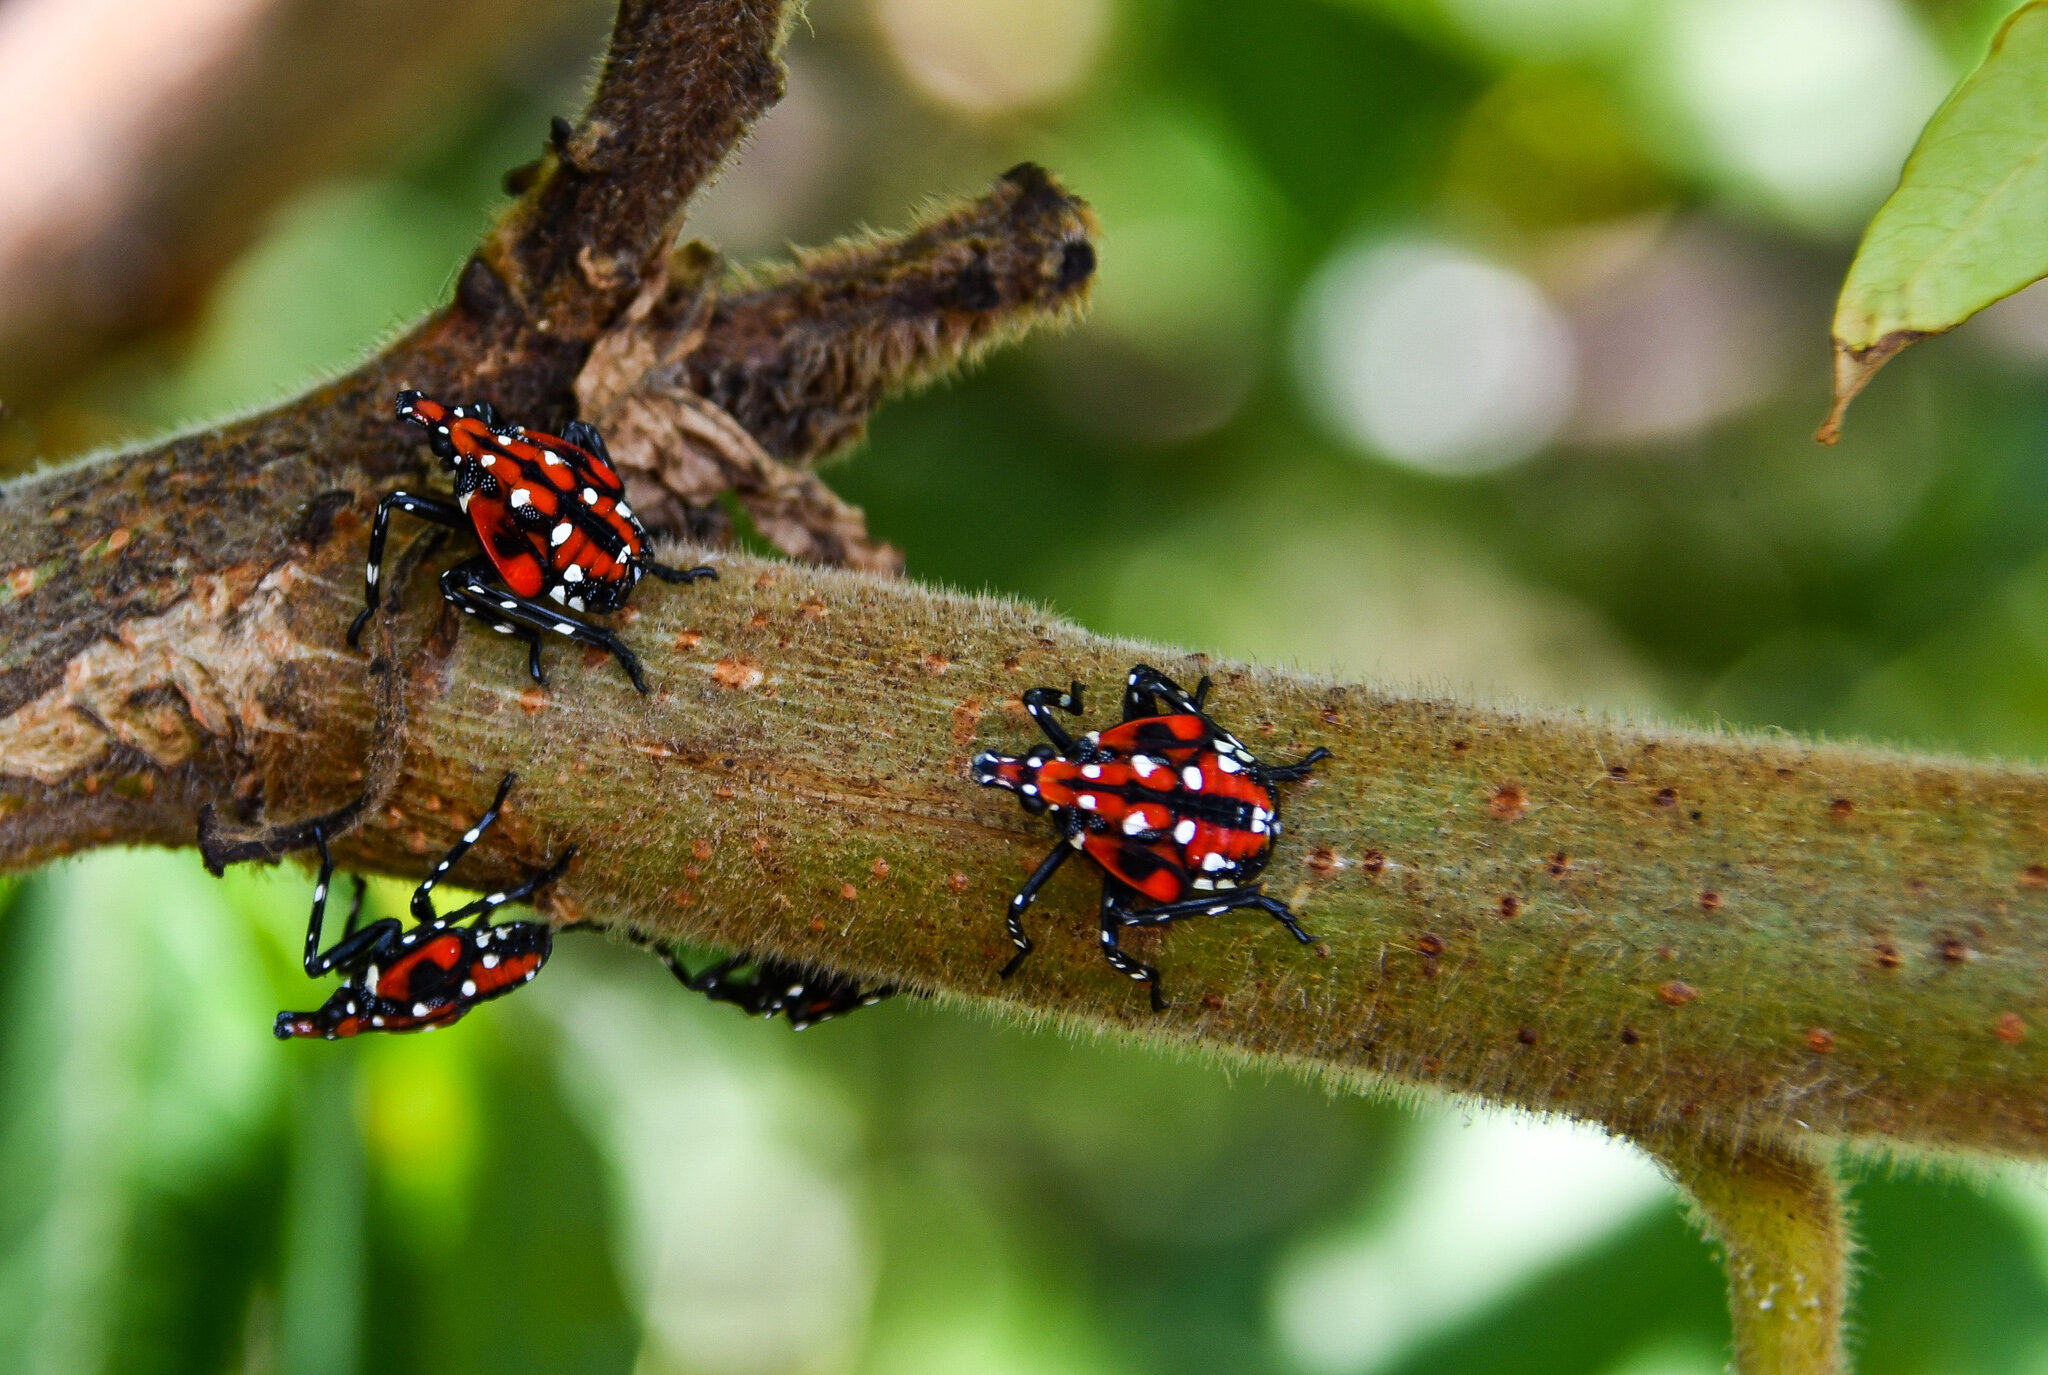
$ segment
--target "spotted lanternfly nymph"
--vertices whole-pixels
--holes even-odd
[[[711,566],[677,570],[646,557],[647,534],[630,507],[601,435],[584,421],[571,421],[560,437],[503,424],[488,402],[450,407],[408,389],[397,394],[397,417],[427,430],[431,449],[454,470],[454,502],[397,490],[380,500],[373,520],[366,571],[365,607],[349,628],[348,641],[353,648],[378,607],[381,567],[390,513],[395,510],[454,529],[473,526],[485,552],[442,573],[439,586],[446,601],[529,645],[529,672],[543,684],[541,641],[549,633],[609,651],[643,694],[648,689],[638,658],[615,634],[572,618],[571,612],[606,613],[622,608],[644,572],[674,583],[717,577]]]
[[[453,1023],[479,1003],[505,995],[531,981],[552,953],[552,931],[546,923],[519,921],[492,924],[491,913],[504,904],[520,901],[560,876],[575,854],[573,846],[548,868],[509,890],[494,892],[447,915],[436,915],[430,896],[437,883],[495,821],[517,776],[508,772],[487,812],[462,836],[415,891],[409,908],[415,923],[409,930],[397,918],[384,918],[358,930],[364,894],[363,880],[356,878],[352,905],[342,938],[325,953],[319,952],[325,905],[334,866],[325,838],[316,828],[314,835],[321,859],[306,939],[304,966],[309,977],[318,978],[338,970],[345,976],[342,986],[315,1012],[279,1012],[274,1029],[278,1038],[316,1037],[332,1040],[374,1031],[401,1032],[430,1030]]]
[[[1192,696],[1156,669],[1140,664],[1127,677],[1121,725],[1074,739],[1056,720],[1051,709],[1080,714],[1082,687],[1029,689],[1022,703],[1051,743],[1017,757],[982,752],[971,763],[976,782],[1016,792],[1027,812],[1051,814],[1062,840],[1036,869],[1010,903],[1006,926],[1018,952],[1000,973],[1007,979],[1033,948],[1021,919],[1047,881],[1074,852],[1086,852],[1103,870],[1099,934],[1103,953],[1114,968],[1149,986],[1153,1008],[1165,1009],[1157,971],[1120,949],[1119,934],[1127,926],[1164,926],[1178,919],[1256,906],[1270,914],[1304,945],[1312,941],[1285,904],[1260,892],[1255,883],[1281,830],[1274,787],[1304,778],[1329,752],[1321,747],[1290,765],[1266,766],[1202,711],[1212,681],[1204,676]]]
[[[892,986],[870,989],[847,977],[826,973],[809,973],[797,965],[770,957],[735,955],[693,976],[671,949],[661,948],[657,951],[678,980],[687,988],[712,1000],[732,1003],[751,1016],[767,1018],[785,1017],[793,1029],[800,1030],[880,1001],[896,992]],[[747,966],[752,966],[752,978],[734,977]]]

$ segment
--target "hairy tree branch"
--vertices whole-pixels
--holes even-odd
[[[749,0],[624,0],[603,84],[583,124],[565,128],[462,276],[453,302],[360,370],[266,416],[17,480],[0,497],[0,864],[14,869],[99,844],[191,844],[204,808],[239,823],[300,821],[372,797],[340,857],[364,870],[410,876],[473,820],[508,767],[530,782],[476,856],[475,882],[505,880],[574,844],[579,856],[549,904],[557,917],[744,948],[918,990],[1367,1083],[1394,1081],[1595,1120],[1643,1142],[1670,1165],[1741,1264],[1735,1294],[1806,1274],[1822,1336],[1752,1319],[1742,1339],[1744,1370],[1829,1370],[1837,1364],[1842,1232],[1832,1184],[1808,1143],[1835,1140],[2035,1156],[2048,1151],[2048,779],[2034,769],[1489,708],[1277,673],[1096,637],[1015,602],[953,594],[836,563],[894,568],[806,465],[857,437],[873,405],[1079,304],[1095,267],[1088,209],[1032,167],[898,235],[803,254],[787,269],[730,275],[702,248],[670,250],[683,202],[780,90],[781,6]],[[717,584],[643,588],[617,626],[645,660],[653,695],[633,693],[611,663],[558,651],[552,688],[530,686],[519,645],[460,629],[426,575],[461,554],[422,543],[380,673],[342,637],[359,600],[368,512],[397,478],[428,466],[390,406],[399,386],[485,399],[542,428],[581,413],[599,419],[672,531],[720,539],[712,498],[732,490],[798,564],[692,546],[724,569]],[[1129,937],[1163,972],[1173,1008],[1162,1015],[1098,957],[1090,883],[1070,870],[1034,909],[1039,952],[1006,984],[1003,905],[1052,839],[1005,796],[975,788],[964,766],[976,749],[1027,743],[1022,688],[1082,679],[1100,721],[1134,660],[1218,681],[1212,708],[1268,757],[1326,745],[1336,756],[1282,802],[1289,829],[1266,882],[1322,939],[1304,950],[1270,922],[1238,916]]]

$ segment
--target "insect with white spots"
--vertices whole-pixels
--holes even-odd
[[[1140,663],[1127,675],[1121,725],[1073,739],[1052,712],[1081,713],[1082,686],[1033,688],[1021,694],[1023,705],[1051,743],[1016,757],[983,752],[970,765],[977,783],[1014,792],[1028,813],[1051,815],[1062,839],[1010,902],[1006,927],[1018,951],[1000,973],[1008,979],[1033,947],[1021,920],[1045,883],[1075,852],[1084,852],[1101,867],[1100,936],[1102,952],[1115,969],[1148,985],[1154,1010],[1165,1009],[1157,970],[1121,950],[1120,931],[1250,907],[1265,910],[1302,943],[1312,942],[1285,904],[1260,892],[1256,883],[1281,832],[1275,787],[1304,778],[1330,752],[1319,747],[1291,765],[1261,764],[1239,740],[1203,713],[1212,680],[1204,676],[1192,695],[1154,668]]]
[[[797,965],[771,957],[734,955],[693,976],[673,951],[664,947],[657,950],[676,978],[689,989],[715,1001],[732,1003],[748,1015],[771,1019],[785,1017],[794,1030],[800,1030],[880,1001],[895,993],[894,987],[866,988],[854,979],[832,973],[809,973]],[[752,978],[737,977],[748,965],[752,968]]]
[[[355,877],[353,902],[341,939],[323,954],[320,950],[324,912],[334,866],[324,835],[316,827],[313,836],[321,858],[303,956],[306,974],[315,979],[340,970],[345,981],[317,1011],[279,1012],[274,1029],[279,1040],[307,1037],[342,1039],[373,1031],[400,1032],[432,1030],[455,1022],[477,1004],[508,994],[536,977],[552,951],[552,929],[545,922],[491,922],[492,913],[505,904],[521,901],[560,876],[575,854],[573,846],[545,870],[507,890],[493,892],[444,916],[436,914],[431,897],[434,887],[497,819],[517,775],[506,773],[488,810],[451,848],[413,894],[409,908],[415,924],[408,928],[396,918],[384,918],[358,929],[364,895],[363,879]]]
[[[640,662],[628,646],[611,632],[576,619],[571,613],[607,613],[621,609],[645,572],[672,583],[717,577],[711,566],[677,570],[646,555],[647,535],[630,506],[600,433],[584,421],[571,421],[560,437],[503,424],[489,402],[450,407],[409,389],[397,394],[397,417],[427,430],[429,446],[454,472],[454,501],[399,490],[384,496],[375,511],[365,572],[365,607],[348,630],[352,648],[377,609],[389,515],[395,510],[453,529],[473,528],[485,552],[442,573],[439,584],[445,600],[529,646],[529,673],[544,685],[540,646],[547,633],[605,650],[616,658],[640,692],[648,690]]]

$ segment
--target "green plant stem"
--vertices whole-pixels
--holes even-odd
[[[1845,1368],[1841,1328],[1846,1305],[1848,1231],[1838,1182],[1825,1162],[1783,1142],[1753,1142],[1741,1147],[1714,1141],[1641,1142],[1668,1167],[1689,1195],[1705,1231],[1722,1246],[1728,1278],[1737,1375],[1834,1375]]]

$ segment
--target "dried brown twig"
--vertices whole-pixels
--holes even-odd
[[[470,820],[508,766],[535,784],[475,855],[475,881],[491,884],[575,843],[580,856],[552,902],[556,915],[740,946],[900,986],[1365,1083],[1424,1087],[1604,1122],[1665,1160],[1733,1257],[1737,1355],[1748,1373],[1837,1369],[1846,1231],[1826,1157],[1843,1143],[2042,1156],[2048,1145],[2048,780],[2033,769],[1491,709],[1279,674],[1094,637],[1013,602],[948,594],[864,572],[726,555],[718,584],[644,590],[622,621],[657,689],[643,700],[601,662],[530,688],[514,647],[457,629],[424,585],[412,587],[391,661],[405,666],[404,730],[341,635],[359,595],[366,516],[377,496],[420,461],[388,410],[400,385],[492,400],[543,427],[585,408],[606,416],[686,524],[715,482],[791,522],[780,538],[848,563],[878,555],[802,467],[857,435],[868,408],[1029,325],[1069,313],[1093,267],[1086,210],[1035,169],[897,239],[859,241],[753,278],[724,278],[701,253],[668,253],[683,201],[780,90],[781,7],[753,0],[624,0],[599,93],[462,275],[454,301],[362,369],[265,416],[20,480],[0,495],[0,848],[9,868],[108,842],[188,844],[205,805],[295,819],[384,792],[339,853],[364,869],[405,875]],[[1174,1010],[1158,1016],[1095,956],[1085,884],[1062,877],[1040,901],[1041,950],[1003,985],[1002,904],[1049,841],[1033,821],[965,776],[974,749],[1026,739],[1019,689],[1079,677],[1102,702],[1139,656],[1180,675],[1217,674],[1216,706],[1269,756],[1327,745],[1337,756],[1287,797],[1288,835],[1267,882],[1322,938],[1311,952],[1248,920],[1134,935],[1143,954],[1162,945]],[[387,792],[376,759],[399,760]]]

